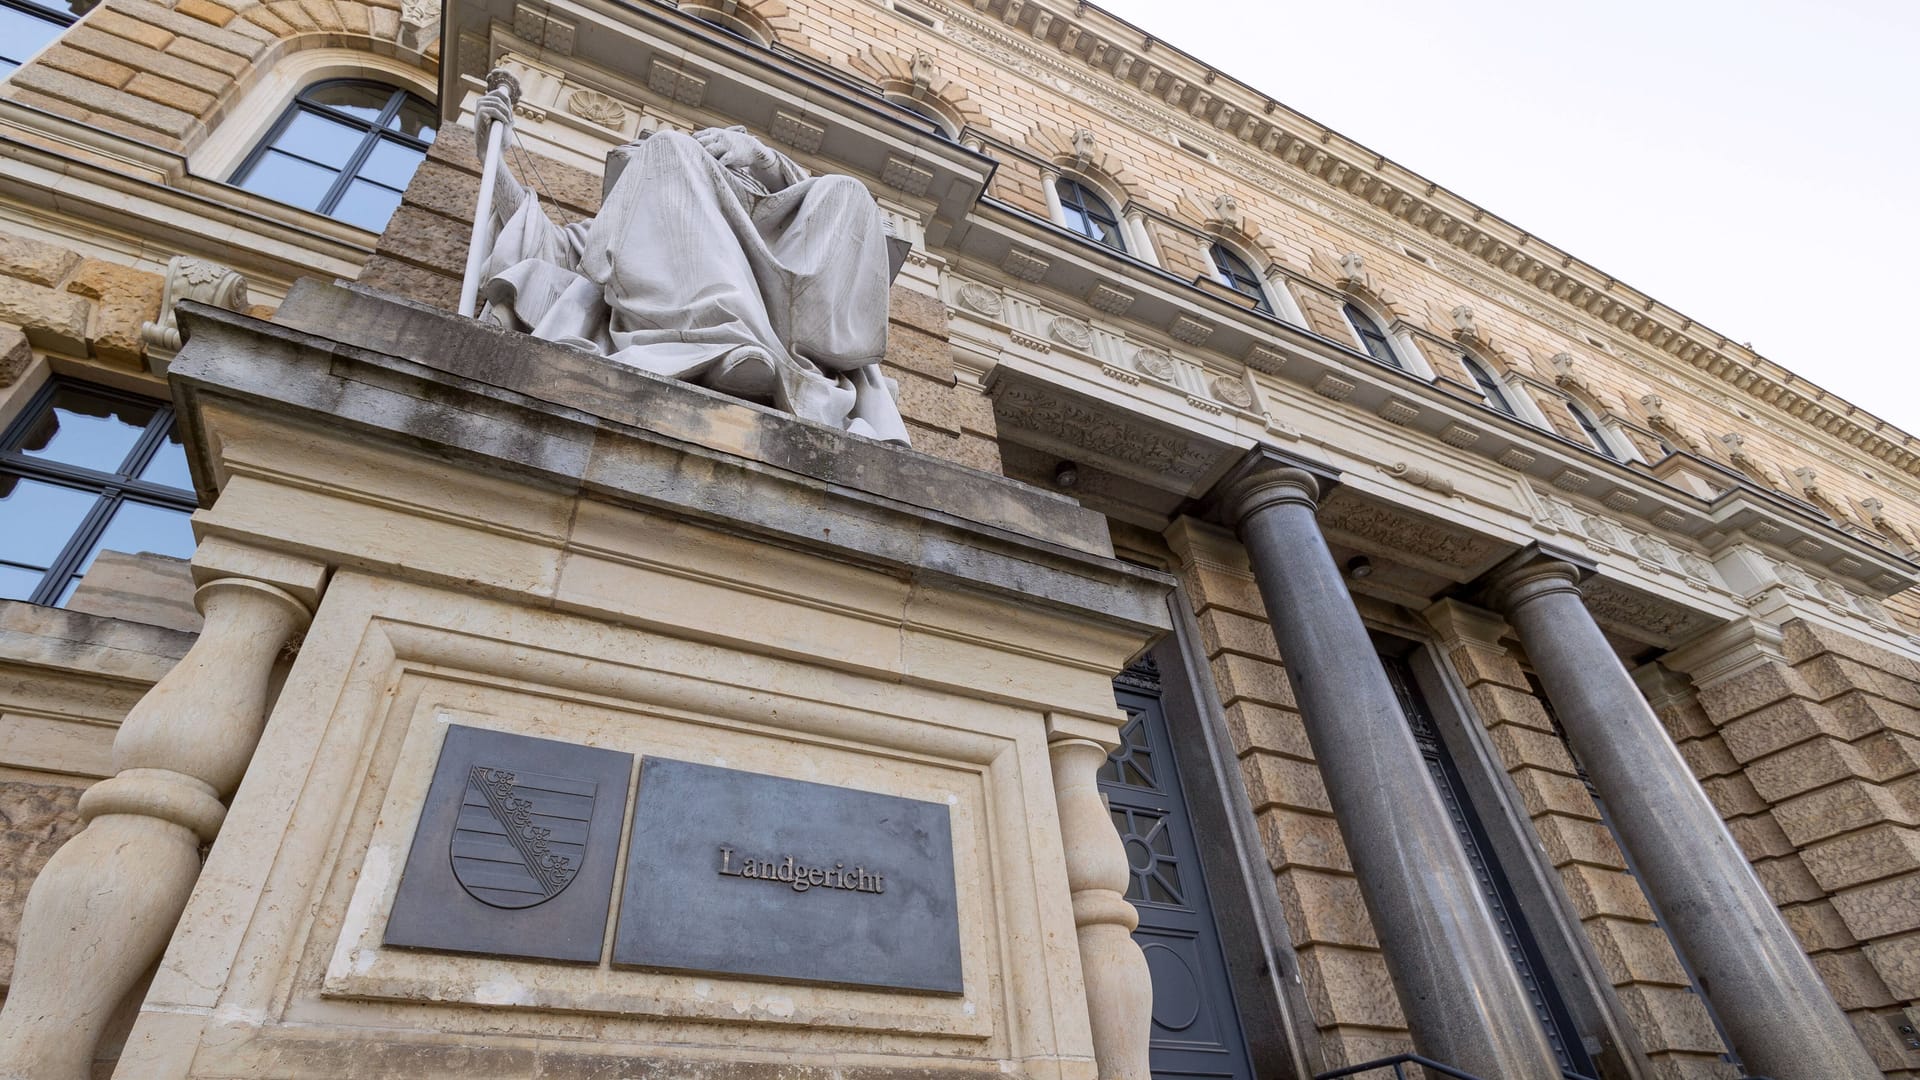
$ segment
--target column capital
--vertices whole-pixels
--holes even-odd
[[[1578,596],[1580,582],[1596,570],[1596,564],[1578,555],[1535,543],[1528,546],[1497,565],[1483,577],[1483,593],[1489,606],[1508,615],[1521,603],[1540,596],[1558,592],[1569,592]]]
[[[1778,628],[1755,619],[1741,619],[1705,632],[1668,651],[1660,660],[1663,666],[1691,677],[1696,690],[1704,690],[1767,664],[1792,667],[1784,651],[1783,635]]]
[[[1315,461],[1267,446],[1256,446],[1235,465],[1214,487],[1211,498],[1222,521],[1236,528],[1256,511],[1275,505],[1288,504],[1305,505],[1311,512],[1339,481],[1339,471]]]

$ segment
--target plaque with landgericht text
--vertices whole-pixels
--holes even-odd
[[[641,764],[613,953],[615,965],[937,993],[963,991],[950,813],[944,804],[649,756]]]

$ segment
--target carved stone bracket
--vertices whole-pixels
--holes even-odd
[[[180,301],[191,300],[238,312],[249,306],[247,282],[243,275],[227,266],[207,260],[177,254],[169,260],[165,274],[163,297],[158,320],[142,323],[140,337],[145,346],[148,368],[156,374],[163,374],[183,343],[174,308]]]

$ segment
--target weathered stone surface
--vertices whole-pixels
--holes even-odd
[[[1920,830],[1892,823],[1884,823],[1805,847],[1800,854],[1811,875],[1827,890],[1836,890],[1897,874],[1920,871]]]
[[[922,425],[957,437],[961,433],[952,400],[955,391],[951,386],[888,364],[883,366],[883,374],[895,380],[896,397],[902,417],[916,422]]]
[[[1549,857],[1556,866],[1580,863],[1606,869],[1625,870],[1625,863],[1611,832],[1600,822],[1548,813],[1534,820],[1535,830]]]
[[[0,782],[0,973],[12,972],[16,937],[21,910],[32,882],[51,855],[65,840],[79,830],[78,801],[82,788],[77,786],[9,780]]]
[[[451,311],[458,307],[461,284],[459,277],[424,268],[376,252],[365,263],[357,280],[359,284],[384,291],[406,299]]]
[[[1730,752],[1741,762],[1752,761],[1809,739],[1823,735],[1846,738],[1849,733],[1828,709],[1804,697],[1792,696],[1767,704],[1723,725],[1720,733]]]
[[[203,620],[193,601],[195,587],[187,561],[158,555],[101,551],[66,604],[66,609],[197,634]]]
[[[1740,766],[1727,749],[1723,740],[1716,736],[1690,739],[1677,745],[1682,756],[1696,777],[1705,778],[1732,773],[1738,770]]]
[[[1779,858],[1763,860],[1754,864],[1753,871],[1777,906],[1783,906],[1817,900],[1825,894],[1796,854]]]
[[[1307,761],[1312,761],[1312,753],[1301,718],[1295,711],[1243,700],[1225,708],[1227,726],[1238,750],[1256,748]]]
[[[897,322],[889,324],[887,348],[885,359],[887,364],[924,377],[941,386],[952,386],[955,377],[951,346],[946,339]]]
[[[479,187],[478,174],[456,168],[436,155],[430,155],[416,170],[404,194],[404,203],[457,220],[464,217],[470,222],[476,206]]]
[[[575,220],[596,213],[601,205],[602,174],[597,170],[591,172],[536,155],[534,159],[539,176],[538,193],[550,204],[559,203],[558,218]],[[429,154],[429,160],[443,162],[456,169],[470,172],[477,177],[479,169],[472,129],[459,125],[450,125],[438,133]]]
[[[1405,1028],[1406,1020],[1400,1009],[1381,952],[1319,945],[1299,950],[1301,970],[1316,1015],[1335,1023],[1362,1025],[1377,1028]]]
[[[1263,812],[1271,807],[1289,807],[1331,813],[1331,808],[1324,782],[1313,764],[1262,752],[1254,751],[1242,757],[1241,762],[1249,797],[1257,812]]]
[[[1783,916],[1809,953],[1851,948],[1859,944],[1829,900],[1816,900],[1807,903],[1792,905],[1783,909]]]
[[[1617,994],[1634,1022],[1635,1027],[1653,1050],[1684,1050],[1710,1054],[1720,1053],[1723,1048],[1712,1022],[1698,996],[1681,989],[1652,986],[1622,987]]]
[[[1611,982],[1617,985],[1633,982],[1683,987],[1689,985],[1689,980],[1665,933],[1655,924],[1615,919],[1595,919],[1586,924],[1588,935]]]
[[[1773,808],[1774,816],[1788,836],[1798,845],[1806,845],[1828,837],[1886,822],[1910,825],[1919,824],[1913,812],[1885,787],[1865,781],[1849,780],[1783,802]]]
[[[895,284],[890,291],[889,317],[892,322],[922,331],[933,337],[944,338],[949,330],[945,305],[939,298]]]
[[[21,327],[29,341],[40,348],[77,355],[85,355],[89,305],[84,298],[14,278],[0,278],[0,321]]]
[[[79,254],[58,246],[7,233],[0,233],[0,269],[9,277],[18,278],[36,285],[51,286],[58,285],[81,259]]]
[[[1540,770],[1526,769],[1514,775],[1514,782],[1529,816],[1536,818],[1545,814],[1557,814],[1579,819],[1598,820],[1598,812],[1584,784],[1575,777]]]
[[[1271,867],[1276,870],[1288,867],[1303,867],[1351,873],[1352,865],[1335,820],[1329,816],[1276,807],[1260,815],[1258,822]]]
[[[1277,876],[1277,889],[1296,947],[1315,944],[1330,944],[1363,948],[1380,948],[1380,943],[1367,912],[1357,879],[1350,874],[1330,874],[1301,869]]]
[[[0,324],[0,389],[14,385],[26,371],[33,361],[32,347],[26,336],[18,327]]]
[[[123,87],[136,76],[135,69],[94,54],[78,50],[65,43],[56,43],[38,56],[36,62],[108,87]]]
[[[237,14],[233,9],[204,0],[176,0],[174,11],[199,19],[217,27],[224,27]]]
[[[1653,922],[1653,913],[1638,883],[1631,876],[1595,867],[1575,864],[1560,868],[1560,875],[1576,911],[1583,920],[1603,915],[1645,922]]]
[[[1865,953],[1871,960],[1876,971],[1893,997],[1906,1001],[1920,1000],[1920,931],[1875,941],[1865,946]]]
[[[1909,932],[1920,926],[1920,874],[1908,874],[1835,894],[1831,902],[1855,937],[1863,941]]]
[[[1576,775],[1576,768],[1563,742],[1553,734],[1510,723],[1503,723],[1491,728],[1489,738],[1509,769],[1521,766],[1541,768],[1571,776]]]
[[[1698,698],[1701,705],[1716,722],[1722,724],[1786,697],[1793,696],[1812,697],[1805,683],[1791,668],[1777,663],[1765,663],[1732,677],[1699,689]]]
[[[1489,725],[1499,722],[1523,725],[1536,731],[1552,735],[1552,724],[1540,703],[1530,692],[1493,683],[1483,683],[1470,687],[1469,696],[1477,714]]]
[[[190,113],[153,102],[51,68],[30,64],[10,74],[9,80],[14,86],[39,92],[90,111],[131,123],[176,140],[194,125],[196,118]]]
[[[1811,959],[1841,1008],[1849,1010],[1881,1007],[1894,1004],[1894,1000],[1866,954],[1859,952],[1850,952],[1818,954]]]
[[[67,285],[68,291],[95,301],[90,334],[93,354],[104,360],[132,366],[140,366],[145,347],[139,332],[141,324],[158,318],[164,287],[163,276],[100,260],[86,259],[73,273]]]

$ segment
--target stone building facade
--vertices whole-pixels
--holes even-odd
[[[12,0],[46,39],[0,82],[0,523],[0,972],[10,970],[0,1077],[820,1075],[1135,1076],[1148,1041],[1157,1074],[1307,1077],[1415,1049],[1485,1076],[1816,1077],[1920,1074],[1920,444],[1904,432],[1392,161],[1094,7],[1036,0],[713,0],[609,6],[574,0],[103,0],[80,16]],[[945,791],[936,761],[973,776],[956,801],[963,866],[992,881],[962,897],[965,1004],[714,977],[710,983],[410,954],[380,944],[393,875],[432,763],[420,730],[534,708],[538,732],[618,747],[628,728],[691,754],[703,723],[734,761],[804,779],[833,764],[896,796]],[[479,181],[471,110],[496,66],[522,87],[509,165],[561,221],[596,211],[607,150],[655,132],[740,124],[810,169],[861,178],[911,252],[893,285],[886,367],[914,441],[911,454],[840,439],[826,461],[765,415],[581,368],[563,352],[482,341],[454,316]],[[118,931],[27,910],[30,886],[84,821],[96,840],[43,895],[96,896]],[[801,535],[781,508],[814,512],[840,535]],[[172,844],[171,871],[116,859]],[[302,124],[351,136],[328,158]]]

